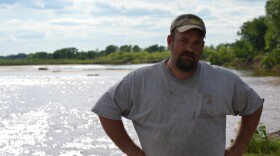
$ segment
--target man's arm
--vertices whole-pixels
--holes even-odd
[[[127,154],[127,156],[145,156],[145,155],[142,149],[137,146],[132,140],[127,133],[123,125],[123,124],[122,120],[114,120],[106,118],[99,116],[99,118],[104,129],[106,133],[110,138],[123,152]]]
[[[233,143],[231,147],[226,150],[225,155],[226,156],[242,156],[242,155],[246,150],[247,146],[248,146],[253,135],[258,125],[262,111],[263,107],[261,107],[257,109],[253,114],[245,116],[243,116],[242,115],[240,128],[234,143]]]

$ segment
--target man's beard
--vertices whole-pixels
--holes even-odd
[[[182,52],[182,53],[177,60],[176,63],[177,68],[178,68],[183,71],[187,72],[192,70],[196,68],[197,66],[197,62],[195,60],[197,59],[195,59],[196,57],[194,53],[186,51]],[[191,58],[192,59],[187,61],[182,58],[183,56],[187,56]]]

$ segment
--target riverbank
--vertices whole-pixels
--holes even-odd
[[[85,59],[77,58],[61,58],[55,59],[51,57],[46,59],[40,58],[33,58],[31,54],[27,58],[18,59],[4,58],[0,59],[0,66],[13,65],[57,65],[80,64],[100,64],[120,65],[135,64],[152,63],[159,62],[170,57],[170,51],[166,51],[158,52],[149,52],[145,51],[137,52],[115,52],[104,55],[97,56],[94,58],[83,58]],[[233,55],[234,54],[230,55],[226,53],[221,53],[221,54],[214,49],[210,49],[206,47],[201,57],[201,59],[212,63],[210,64],[215,64],[232,68],[244,70],[248,69],[249,70],[254,70],[256,75],[265,76],[280,76],[280,65],[276,64],[277,65],[271,66],[265,65],[263,60],[268,56],[264,55],[258,55],[253,58],[249,60],[242,58],[238,58]]]
[[[132,62],[121,62],[117,61],[111,62],[109,61],[103,62],[91,60],[72,60],[68,59],[50,60],[34,60],[36,61],[28,60],[20,60],[4,61],[4,62],[0,60],[0,66],[6,66],[35,65],[41,66],[52,65],[92,65],[96,64],[101,65],[99,64],[106,65],[123,65],[134,64],[153,63],[158,62],[166,58],[161,58],[163,59],[156,59],[158,60],[153,59],[153,61],[140,61],[140,60]],[[265,69],[255,64],[254,65],[246,64],[230,64],[226,65],[222,65],[228,68],[233,69],[244,71],[251,71],[252,76],[275,76],[280,77],[280,69],[276,68],[272,69]]]
[[[271,140],[272,139],[280,140],[280,129],[279,131],[273,132],[268,134],[268,136]]]
[[[246,68],[249,69],[259,72],[257,73],[264,73],[262,74],[268,73],[266,74],[273,73],[278,73],[280,76],[280,66],[275,66],[271,68],[268,68],[262,67],[261,63],[261,59],[253,59],[255,60],[250,63],[244,63],[240,62],[231,64],[236,68],[243,69],[241,68],[246,69]]]
[[[260,61],[261,60],[254,60],[254,61],[250,63],[246,62],[247,63],[240,61],[231,61],[233,62],[226,63],[220,66],[224,66],[228,68],[244,71],[253,71],[252,74],[252,76],[280,76],[280,67],[276,66],[270,69],[262,67]]]

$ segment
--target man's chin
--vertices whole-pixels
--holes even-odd
[[[192,63],[181,63],[177,64],[177,68],[181,70],[182,71],[186,72],[194,70],[196,67],[195,63],[191,62]]]

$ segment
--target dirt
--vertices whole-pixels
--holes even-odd
[[[280,140],[280,130],[269,134],[268,133],[268,137],[274,139]]]

